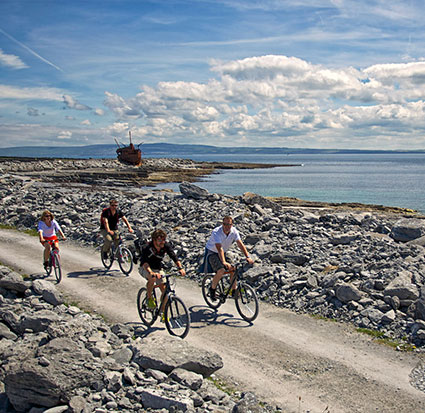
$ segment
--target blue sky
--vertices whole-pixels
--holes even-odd
[[[425,149],[425,3],[421,0],[256,0],[173,1],[119,0],[52,1],[32,0],[1,0],[0,5],[0,147],[27,145],[63,146],[114,143],[114,138],[126,143],[130,129],[135,143],[144,142],[196,143],[223,146],[265,146],[368,149]]]

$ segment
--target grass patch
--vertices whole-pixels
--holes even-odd
[[[0,229],[16,229],[16,227],[11,225],[4,224],[0,224]]]
[[[333,322],[338,322],[338,320],[334,318],[328,318],[322,315],[318,314],[309,314],[309,316],[315,319],[324,321]]]
[[[360,333],[368,335],[373,338],[375,342],[392,348],[401,351],[414,351],[417,347],[413,344],[406,342],[406,338],[399,340],[393,339],[386,337],[384,333],[379,331],[365,328],[357,328],[356,331]]]
[[[208,380],[218,389],[230,396],[234,395],[236,393],[236,389],[229,384],[224,381],[225,380],[220,379],[215,376],[210,376],[206,379]]]
[[[38,235],[38,231],[35,229],[25,229],[23,232],[31,236],[33,236],[37,237]]]

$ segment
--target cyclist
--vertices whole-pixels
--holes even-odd
[[[58,239],[55,232],[59,233],[63,240],[67,240],[58,222],[54,219],[54,215],[48,210],[45,210],[42,214],[37,228],[39,236],[40,243],[44,246],[44,263],[43,263],[45,270],[48,265],[48,263],[51,247],[50,243],[46,241],[54,241],[54,248],[58,250]]]
[[[245,246],[241,239],[238,230],[233,225],[233,219],[229,216],[225,216],[222,221],[222,225],[214,229],[206,245],[205,261],[207,265],[209,264],[212,270],[216,273],[211,283],[210,292],[210,296],[214,301],[216,289],[218,283],[226,271],[231,269],[232,265],[228,262],[227,263],[226,253],[235,241],[239,248],[245,256],[249,264],[253,264],[253,260],[251,259]],[[234,284],[233,291],[236,287]]]
[[[120,218],[124,221],[130,233],[133,233],[133,229],[121,210],[118,209],[118,202],[114,199],[110,199],[110,207],[103,209],[101,214],[100,225],[100,233],[103,237],[104,241],[102,248],[102,253],[104,258],[105,258],[110,249],[113,241],[117,248],[119,243],[119,238],[118,223]]]
[[[156,304],[152,294],[155,283],[158,284],[162,294],[166,288],[162,277],[164,273],[162,270],[162,262],[166,253],[176,265],[181,275],[185,277],[186,273],[181,263],[178,259],[170,244],[166,240],[166,232],[161,229],[156,229],[151,235],[151,241],[143,246],[141,252],[141,258],[139,272],[147,281],[147,285],[148,307],[152,309],[156,308]],[[164,321],[163,311],[166,303],[166,298],[165,296],[160,310],[161,314],[161,321]]]

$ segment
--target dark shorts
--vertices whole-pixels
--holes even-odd
[[[213,271],[216,272],[221,269],[224,268],[225,268],[219,257],[218,253],[213,252],[209,252],[208,257],[209,264],[210,264]]]

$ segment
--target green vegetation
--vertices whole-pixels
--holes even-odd
[[[373,330],[365,328],[357,328],[356,331],[370,336],[374,339],[374,341],[380,344],[385,345],[389,347],[403,351],[412,351],[417,347],[414,345],[405,341],[408,340],[404,337],[400,340],[396,340],[385,336],[385,333],[381,332],[377,330]]]
[[[225,380],[220,379],[215,376],[210,376],[206,379],[213,383],[215,387],[230,396],[234,395],[236,393],[236,389],[229,384],[224,381]]]

